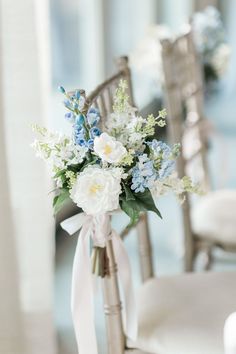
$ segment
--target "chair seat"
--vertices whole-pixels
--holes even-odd
[[[141,287],[138,299],[138,307],[139,329],[137,342],[133,343],[129,341],[127,346],[138,348],[146,353],[159,354],[223,354],[223,333],[224,323],[228,316],[236,310],[236,272],[230,272],[226,273],[204,273],[186,274],[168,277],[150,279]]]
[[[212,192],[204,196],[194,205],[192,215],[192,224],[194,233],[199,237],[205,239],[211,240],[215,242],[219,242],[228,245],[236,245],[236,190],[220,190]]]

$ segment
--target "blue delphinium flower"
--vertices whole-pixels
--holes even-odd
[[[160,162],[160,166],[158,170],[158,178],[162,179],[168,177],[173,171],[175,166],[175,162],[173,158],[173,152],[170,146],[165,143],[161,141],[157,141],[155,138],[153,141],[148,143],[153,152],[155,157],[160,159],[159,164]]]
[[[58,86],[58,90],[62,93],[64,94],[65,92],[65,90],[63,86]]]
[[[94,139],[89,139],[87,142],[86,146],[90,149],[93,150],[94,144]]]
[[[146,187],[145,184],[145,180],[143,176],[141,176],[140,171],[137,166],[133,168],[132,175],[132,182],[131,189],[135,191],[136,193],[140,192],[144,192]]]
[[[154,167],[153,161],[148,159],[147,155],[143,154],[138,157],[139,162],[135,166],[132,171],[132,182],[131,189],[135,191],[135,193],[142,192],[144,192],[146,188],[150,188],[155,180],[158,178],[157,172]]]
[[[98,123],[100,119],[100,115],[98,110],[95,108],[91,107],[88,112],[87,115],[87,119],[88,123],[92,128],[92,126],[96,126]]]
[[[99,128],[95,127],[94,127],[90,129],[90,136],[93,140],[96,136],[100,136],[101,134],[101,132]]]
[[[74,137],[75,143],[82,146],[86,146],[86,144],[85,133],[83,128],[79,126],[76,126],[75,129],[74,133]]]
[[[87,146],[87,143],[83,135],[78,135],[75,140],[76,144],[82,146]]]
[[[160,180],[167,177],[171,175],[171,174],[174,170],[175,165],[175,161],[170,159],[166,160],[163,160],[161,164],[161,167],[158,172]]]
[[[80,96],[78,100],[77,99],[78,107],[79,111],[82,111],[84,107],[85,103],[85,97],[81,95]]]
[[[79,124],[79,122],[80,121],[76,120],[74,126],[74,139],[75,143],[79,145],[84,146],[86,145],[85,132],[84,128],[82,124]]]
[[[161,141],[158,141],[155,139],[150,142],[146,143],[150,146],[156,156],[157,155],[162,154],[162,156],[164,159],[169,158],[172,153],[172,151],[170,147],[165,143]]]
[[[173,159],[172,153],[172,149],[165,143],[161,141],[154,140],[147,143],[153,151],[154,155],[154,159],[152,160],[148,158],[147,154],[143,154],[138,156],[138,162],[132,171],[132,182],[131,189],[135,191],[135,193],[144,192],[146,188],[151,188],[154,182],[159,179],[163,179],[169,176],[173,172],[175,163]],[[154,165],[157,158],[158,166]]]
[[[81,96],[79,91],[77,89],[75,92],[75,98],[78,100],[80,97]]]
[[[71,103],[69,99],[65,99],[63,102],[66,108],[72,108]]]
[[[75,122],[77,126],[82,126],[83,125],[85,121],[84,116],[83,114],[79,114],[77,117],[76,115]]]
[[[76,110],[80,107],[79,106],[77,102],[73,102],[73,106],[74,110]]]
[[[65,115],[65,119],[71,123],[74,123],[75,121],[75,114],[74,116],[73,112],[67,112]]]

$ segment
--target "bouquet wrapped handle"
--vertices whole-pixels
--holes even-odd
[[[71,304],[72,314],[78,348],[80,354],[98,354],[95,328],[94,323],[94,307],[93,296],[94,298],[92,271],[93,269],[99,275],[109,277],[109,258],[106,248],[108,242],[112,242],[115,256],[118,267],[120,280],[123,288],[124,296],[124,310],[125,333],[130,339],[135,340],[137,335],[137,316],[131,276],[131,269],[127,253],[121,240],[115,231],[111,230],[110,221],[110,216],[107,214],[96,216],[90,216],[83,213],[74,216],[62,222],[61,225],[70,235],[81,229],[77,245],[73,264],[71,298]],[[92,264],[92,270],[89,250],[89,243],[91,237],[94,243]]]

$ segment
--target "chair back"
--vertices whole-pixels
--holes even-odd
[[[177,169],[180,177],[188,175],[195,181],[199,182],[205,190],[209,190],[209,178],[207,160],[207,122],[204,117],[203,106],[204,91],[202,73],[200,62],[194,46],[193,37],[190,26],[185,33],[173,40],[166,39],[162,41],[162,58],[164,74],[164,82],[165,96],[168,114],[168,131],[171,142],[181,142],[181,152],[177,162]],[[182,205],[185,242],[185,271],[193,271],[194,247],[194,234],[191,226],[190,209],[190,196],[186,195],[186,201]]]
[[[87,107],[94,107],[98,109],[101,115],[101,122],[102,128],[105,124],[105,122],[109,114],[113,112],[113,103],[114,105],[113,99],[115,92],[118,86],[120,80],[123,79],[127,82],[129,99],[131,106],[134,106],[133,92],[132,87],[131,78],[131,74],[128,62],[128,57],[123,56],[116,59],[116,65],[119,71],[101,84],[93,91],[89,95],[86,99],[86,103]]]
[[[168,40],[162,40],[162,52],[164,75],[164,81],[168,113],[168,123],[170,139],[174,142],[181,142],[182,150],[178,167],[180,176],[191,174],[194,179],[201,183],[207,191],[210,187],[207,160],[207,135],[208,125],[203,113],[204,91],[202,73],[200,62],[194,44],[191,28],[188,28],[185,33],[178,37],[174,41]]]

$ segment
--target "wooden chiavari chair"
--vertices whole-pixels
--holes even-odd
[[[201,197],[198,203],[191,205],[189,195],[186,196],[186,201],[183,205],[183,219],[185,239],[185,270],[189,271],[193,270],[196,257],[201,251],[206,255],[205,269],[209,269],[212,263],[212,251],[215,246],[227,251],[236,252],[236,218],[231,209],[236,210],[236,191],[223,190],[211,191],[208,163],[207,162],[209,124],[204,115],[203,109],[204,95],[204,91],[201,67],[199,59],[194,46],[191,29],[190,27],[185,33],[174,40],[162,40],[162,54],[164,74],[164,85],[166,96],[168,115],[168,123],[170,139],[173,142],[181,142],[182,148],[178,163],[178,171],[180,176],[189,175],[201,183],[203,190],[207,192],[206,196]]]
[[[153,278],[151,247],[146,216],[145,214],[138,224],[138,238],[141,267],[142,279],[146,280],[141,287],[138,297],[138,337],[135,344],[125,337],[123,322],[121,314],[122,309],[117,272],[117,268],[112,239],[108,240],[106,246],[107,255],[109,259],[109,271],[102,280],[103,286],[104,309],[106,320],[107,337],[109,354],[183,354],[222,354],[223,342],[222,332],[225,318],[234,310],[236,294],[236,273],[216,274],[185,274],[173,277]],[[126,79],[129,85],[131,104],[132,102],[132,95],[130,75],[127,58],[119,58],[119,72],[99,86],[87,99],[88,108],[93,105],[99,108],[104,121],[112,108],[112,93],[121,77]],[[206,296],[195,296],[199,291],[206,292]],[[123,233],[122,237],[127,236],[127,233]]]

